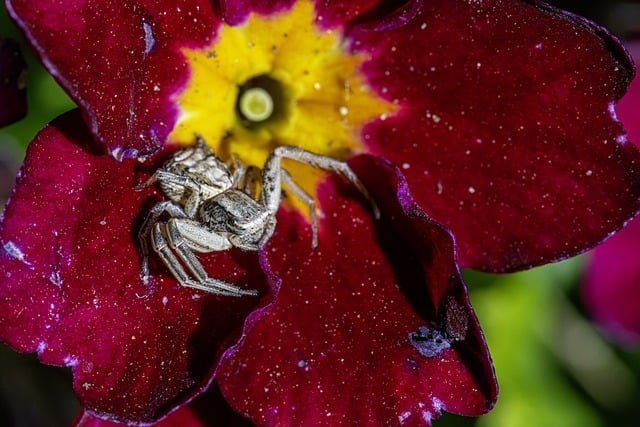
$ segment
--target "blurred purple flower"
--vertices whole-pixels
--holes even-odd
[[[586,308],[606,334],[622,345],[634,347],[640,346],[640,220],[634,219],[627,224],[626,228],[592,251],[584,274],[583,297]],[[640,79],[636,78],[632,83],[626,95],[621,99],[616,108],[618,118],[624,124],[628,134],[628,141],[640,147]],[[630,42],[627,46],[633,57],[640,60],[640,42]]]

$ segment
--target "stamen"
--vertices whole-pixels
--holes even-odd
[[[274,103],[271,94],[261,87],[254,87],[246,90],[240,96],[238,107],[243,117],[252,122],[261,122],[270,118],[274,110]]]

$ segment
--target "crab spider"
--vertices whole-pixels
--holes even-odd
[[[233,296],[253,296],[258,294],[256,290],[241,288],[221,280],[209,277],[194,252],[202,253],[227,250],[234,247],[255,252],[265,245],[273,234],[276,224],[276,213],[280,204],[283,183],[291,194],[306,204],[309,210],[312,233],[312,248],[318,247],[318,227],[315,200],[302,189],[281,165],[281,160],[285,158],[340,174],[355,186],[370,202],[375,217],[379,218],[379,210],[361,181],[345,162],[290,146],[280,146],[274,149],[266,161],[261,171],[254,167],[246,167],[237,159],[233,158],[233,170],[216,156],[201,136],[196,136],[197,142],[195,146],[180,150],[137,189],[145,188],[157,182],[169,200],[158,202],[149,212],[139,232],[142,260],[141,278],[147,284],[150,275],[148,262],[150,241],[153,250],[164,263],[180,285],[220,295]]]

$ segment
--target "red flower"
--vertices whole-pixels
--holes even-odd
[[[73,366],[75,390],[87,409],[78,424],[105,423],[94,418],[149,423],[183,406],[216,381],[230,407],[259,424],[385,425],[390,423],[426,425],[443,410],[470,415],[484,414],[494,404],[497,391],[489,356],[456,263],[456,248],[448,228],[455,232],[460,265],[496,271],[516,270],[572,256],[596,244],[637,211],[639,152],[624,140],[610,107],[623,94],[634,71],[623,49],[600,27],[535,2],[406,2],[396,8],[389,2],[315,1],[124,2],[13,0],[10,9],[46,65],[79,104],[86,126],[77,112],[52,122],[33,142],[1,226],[0,337],[20,351],[37,351],[43,362]],[[182,286],[152,252],[150,280],[141,277],[139,230],[148,212],[164,195],[160,192],[134,190],[180,148],[194,143],[194,134],[201,134],[215,153],[230,164],[232,154],[248,165],[260,167],[277,145],[295,145],[329,158],[346,160],[381,209],[380,221],[354,186],[330,174],[315,172],[300,162],[285,165],[299,186],[316,200],[320,211],[318,248],[312,250],[310,218],[304,205],[289,198],[282,203],[274,236],[257,252],[234,249],[198,255],[210,277],[259,291],[257,297],[211,295]],[[196,402],[162,421],[198,414]]]

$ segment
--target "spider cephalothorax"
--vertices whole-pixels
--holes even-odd
[[[281,159],[286,158],[322,169],[338,173],[351,182],[371,203],[375,216],[379,216],[378,209],[360,180],[345,162],[290,146],[279,146],[271,154],[265,163],[262,171],[254,167],[246,167],[235,158],[231,168],[216,156],[201,137],[197,137],[197,145],[179,151],[140,187],[144,188],[156,182],[169,200],[159,202],[151,209],[139,233],[142,255],[142,279],[146,283],[150,275],[148,265],[149,243],[180,284],[216,294],[234,296],[257,295],[257,291],[244,289],[218,279],[210,278],[193,252],[223,251],[235,247],[246,250],[258,250],[270,239],[276,226],[276,213],[280,205],[282,185],[309,207],[312,232],[312,248],[317,246],[318,227],[314,199],[298,186],[287,171],[281,167]]]

